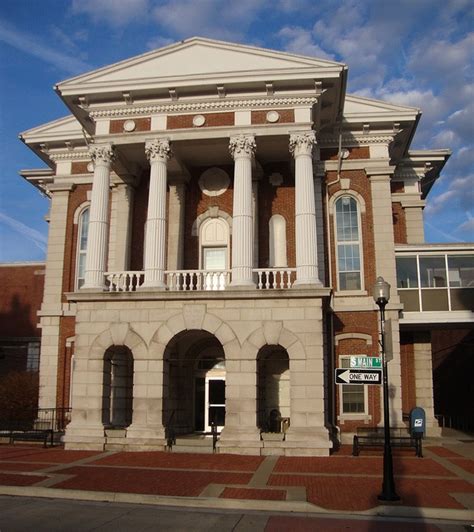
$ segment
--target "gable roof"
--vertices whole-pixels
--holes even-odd
[[[339,76],[341,71],[346,68],[344,64],[310,57],[198,37],[194,37],[69,79],[56,84],[58,91],[64,96],[79,92],[84,93],[136,88],[145,89],[151,85],[156,86],[184,85],[192,83],[237,81],[239,79],[258,79],[273,81],[281,77],[287,78],[292,72],[299,77],[305,72],[317,72],[321,78]]]
[[[27,130],[19,134],[20,139],[27,143],[27,144],[39,142],[43,143],[48,142],[63,141],[66,140],[83,139],[84,137],[82,126],[75,116],[69,115]]]
[[[411,107],[394,104],[381,100],[346,94],[343,116],[346,121],[351,122],[359,122],[365,120],[369,121],[386,120],[403,120],[401,119],[411,120],[415,119],[421,112],[418,108]]]

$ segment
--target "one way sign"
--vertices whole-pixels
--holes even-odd
[[[375,384],[380,385],[382,381],[382,370],[372,369],[373,370],[363,369],[354,369],[336,368],[335,373],[335,380],[336,384]]]

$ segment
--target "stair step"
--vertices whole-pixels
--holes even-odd
[[[105,429],[105,434],[107,438],[125,438],[126,436],[126,429]]]

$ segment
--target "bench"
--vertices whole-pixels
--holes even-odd
[[[359,427],[353,438],[353,456],[359,456],[361,447],[383,447],[385,443],[384,431],[384,427]],[[392,447],[398,447],[402,448],[407,447],[411,447],[415,449],[415,455],[418,457],[422,457],[422,440],[423,439],[411,436],[404,428],[391,428],[390,431],[391,439],[390,437]]]
[[[10,444],[12,444],[16,441],[43,441],[44,448],[46,448],[49,439],[52,447],[54,444],[54,431],[50,429],[30,429],[32,430],[18,431],[10,431],[9,436],[10,440]]]

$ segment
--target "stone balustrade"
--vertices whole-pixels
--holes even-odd
[[[165,272],[166,289],[170,291],[207,291],[224,290],[231,282],[231,270],[219,271],[195,270],[170,270]],[[296,274],[296,268],[261,268],[252,270],[256,280],[256,288],[262,290],[288,289],[292,287]],[[144,271],[125,271],[123,272],[109,272],[105,273],[107,292],[134,292],[144,284]]]

